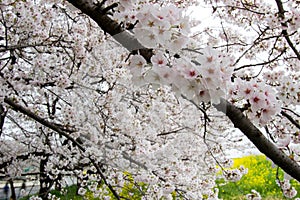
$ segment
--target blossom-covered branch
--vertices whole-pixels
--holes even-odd
[[[225,100],[221,100],[220,104],[215,104],[215,107],[226,114],[235,126],[241,130],[255,145],[260,151],[268,156],[275,163],[283,169],[289,174],[296,179],[300,181],[300,166],[294,161],[282,152],[274,145],[266,139],[260,131],[260,130],[255,127],[251,121],[247,119],[241,111],[231,104]],[[122,33],[126,30],[120,28],[113,20],[106,16],[106,17],[102,16],[100,12],[97,9],[95,5],[93,5],[92,1],[86,0],[76,1],[69,0],[70,4],[71,3],[83,12],[97,22],[98,25],[106,32],[113,36]],[[130,37],[131,38],[131,42],[136,43],[136,46],[140,46],[134,38]],[[126,41],[121,40],[117,40],[126,47]],[[145,59],[149,61],[149,55],[143,55],[141,52],[141,55],[146,57]],[[104,21],[102,17],[106,18]],[[150,55],[150,57],[155,54]]]
[[[297,57],[299,61],[300,59],[300,54],[299,52],[294,45],[289,36],[289,34],[287,30],[288,27],[288,23],[284,20],[286,20],[285,17],[285,11],[283,7],[282,1],[280,0],[275,0],[278,8],[278,13],[279,17],[282,21],[282,34],[286,40],[288,44],[295,54]]]
[[[55,131],[61,135],[65,137],[70,141],[83,152],[87,151],[86,150],[81,144],[69,134],[62,130],[61,127],[58,126],[53,123],[50,122],[45,119],[42,118],[31,111],[16,103],[13,99],[6,98],[5,97],[4,102],[11,106],[12,109],[18,112],[20,112],[31,118],[45,126]],[[97,163],[92,158],[88,158],[90,159],[92,164],[96,167],[97,171],[101,176],[101,177],[106,185],[108,186],[110,190],[117,199],[120,199],[119,195],[117,193],[113,187],[107,182],[106,178],[99,167]]]
[[[241,130],[253,143],[258,149],[268,157],[276,164],[280,167],[287,173],[300,182],[300,165],[288,156],[281,150],[266,138],[258,128],[254,126],[248,118],[236,107],[231,104],[225,100],[222,100],[220,104],[214,106],[218,109],[218,110],[226,114],[230,120],[231,120],[235,127]]]

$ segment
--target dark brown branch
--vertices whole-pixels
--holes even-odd
[[[128,50],[133,53],[137,53],[138,49],[140,53],[147,61],[150,61],[150,59],[153,54],[151,49],[147,49],[141,45],[131,32],[125,29],[118,23],[114,20],[110,18],[107,14],[103,13],[101,9],[90,0],[68,0],[71,4],[87,15],[95,21],[104,32],[104,33],[108,33],[110,35],[124,47]]]
[[[181,128],[173,130],[165,132],[163,132],[156,135],[158,136],[165,136],[170,134],[177,133],[180,131],[186,129],[184,128]]]
[[[206,111],[197,104],[192,100],[188,99],[186,96],[182,95],[181,96],[182,98],[190,102],[195,106],[196,106],[196,108],[200,110],[203,114],[205,119],[209,122],[211,122],[211,121],[206,112]]]
[[[275,139],[272,134],[271,134],[267,125],[265,125],[264,128],[267,134],[274,143],[276,142]]]
[[[0,169],[2,169],[6,167],[16,160],[23,160],[23,161],[27,160],[30,156],[34,155],[35,156],[50,156],[51,154],[43,152],[31,152],[26,154],[15,156],[17,157],[12,157],[8,160],[1,163],[0,165]]]
[[[216,10],[220,8],[222,11],[222,8],[224,8],[237,10],[241,10],[250,11],[248,12],[252,13],[260,15],[265,15],[265,13],[261,12],[251,9],[250,9],[249,5],[247,8],[244,4],[243,6],[245,7],[238,6],[227,5],[223,6],[217,6],[212,8],[215,10]],[[253,5],[252,7],[254,7]]]
[[[233,66],[237,65],[238,62],[239,64],[239,62],[249,51],[260,43],[263,39],[261,38],[269,29],[267,26],[265,29],[261,31],[261,32],[256,39],[255,39],[250,47],[244,51],[234,63]]]
[[[73,142],[81,151],[85,151],[85,149],[75,140],[77,139],[72,138],[70,134],[67,133],[63,130],[62,129],[60,125],[55,125],[55,124],[48,121],[43,118],[42,118],[34,113],[28,109],[22,106],[17,103],[12,99],[6,97],[4,100],[4,102],[11,106],[12,109],[18,112],[20,112],[31,118],[45,126],[53,130],[61,135],[65,137],[69,140]]]
[[[300,117],[300,114],[296,113],[294,110],[284,107],[281,108],[284,110],[286,110],[292,113],[298,117]]]
[[[287,112],[281,111],[281,114],[285,117],[294,125],[299,129],[300,129],[300,125],[297,121],[293,119],[293,117],[286,113]]]
[[[214,105],[216,109],[224,113],[231,120],[235,127],[241,130],[259,150],[269,158],[287,173],[294,178],[300,182],[300,166],[293,160],[276,146],[265,137],[258,128],[254,126],[250,120],[235,106],[223,99],[221,99],[221,103],[217,105]]]
[[[299,61],[300,59],[300,54],[292,42],[287,31],[288,30],[282,30],[282,35],[283,33],[284,37],[286,40],[288,44],[295,54]]]
[[[286,40],[288,44],[295,54],[298,59],[299,61],[300,59],[300,54],[298,50],[296,48],[291,40],[287,31],[288,26],[287,22],[283,22],[282,25],[283,29],[282,30],[282,34]],[[278,17],[282,20],[286,19],[285,18],[285,12],[286,12],[283,7],[282,1],[280,0],[275,0],[277,5],[278,11]]]
[[[1,103],[0,106],[0,137],[2,133],[2,131],[4,124],[6,113],[5,109]]]
[[[286,49],[285,49],[281,51],[281,53],[272,59],[264,62],[254,64],[244,65],[234,69],[234,71],[237,71],[245,68],[259,66],[266,65],[271,63],[275,61],[280,57],[286,52]]]

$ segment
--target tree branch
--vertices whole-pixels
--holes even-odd
[[[287,112],[281,111],[281,114],[285,117],[294,125],[299,129],[300,129],[300,125],[297,121],[293,119],[293,117],[286,113]]]
[[[279,54],[273,58],[266,61],[265,61],[258,63],[254,64],[250,64],[244,65],[234,69],[234,71],[236,71],[246,68],[258,66],[262,66],[272,63],[282,56],[286,51],[286,49],[283,50],[279,53],[281,54]]]
[[[102,12],[101,8],[96,4],[94,4],[92,0],[68,0],[71,4],[91,18],[95,21],[104,32],[104,33],[108,33],[110,35],[118,42],[129,51],[136,55],[138,49],[140,53],[147,61],[150,61],[150,59],[152,55],[153,54],[151,49],[148,49],[141,45],[131,32],[125,29],[118,23],[114,20],[109,17],[106,13]]]
[[[8,160],[5,161],[0,164],[0,168],[2,169],[6,167],[12,163],[13,161],[18,160],[22,160],[24,161],[28,159],[31,155],[38,156],[50,156],[51,154],[43,152],[31,152],[26,154],[15,156],[17,157],[12,157]]]
[[[12,109],[18,112],[20,112],[33,119],[43,125],[53,130],[61,135],[65,137],[69,140],[73,142],[80,150],[84,152],[86,150],[75,140],[77,139],[72,138],[71,135],[62,130],[60,126],[50,122],[39,116],[34,113],[28,109],[18,104],[12,99],[5,97],[4,102],[11,106]]]
[[[4,102],[11,106],[12,109],[18,112],[20,112],[36,121],[45,126],[53,130],[59,134],[65,137],[69,140],[83,152],[87,151],[86,150],[83,146],[79,144],[77,140],[71,137],[71,135],[62,130],[60,127],[42,118],[34,113],[28,109],[18,104],[13,100],[9,98],[5,97]],[[108,187],[115,197],[119,200],[120,198],[119,196],[112,186],[106,180],[106,178],[102,172],[99,167],[96,163],[94,159],[93,159],[89,156],[90,161],[93,163],[104,182]]]
[[[229,118],[236,128],[240,129],[250,140],[258,149],[258,150],[264,154],[287,173],[294,178],[300,182],[300,166],[276,146],[265,137],[258,128],[254,126],[250,120],[235,106],[223,99],[221,99],[221,103],[217,105],[214,105],[217,110],[223,112]]]
[[[286,107],[282,107],[283,110],[286,110],[290,112],[298,117],[300,117],[300,114],[296,113],[295,111],[291,109]]]
[[[0,135],[1,137],[3,126],[4,126],[4,122],[6,114],[5,108],[4,108],[2,104],[0,104]]]
[[[283,26],[282,33],[282,34],[286,40],[288,44],[295,54],[297,57],[299,61],[300,59],[300,54],[292,42],[287,31],[288,26],[287,22],[282,22],[282,28]],[[280,0],[275,0],[277,5],[278,11],[278,15],[281,20],[284,20],[285,18],[285,12],[286,12],[283,7],[282,1]]]

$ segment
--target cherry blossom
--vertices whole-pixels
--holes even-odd
[[[285,179],[285,180],[282,181],[278,180],[275,182],[282,188],[284,196],[288,198],[292,198],[296,196],[297,194],[297,190],[296,192],[295,188],[290,185],[290,181]]]
[[[260,194],[255,190],[251,190],[251,193],[246,195],[247,200],[261,200],[262,199]]]
[[[151,63],[152,63],[154,67],[161,68],[165,67],[166,65],[167,67],[167,59],[162,52],[158,52],[158,53],[151,57]]]
[[[277,154],[299,163],[299,147],[300,141],[298,124],[299,86],[299,5],[292,1],[282,2],[283,12],[280,5],[261,0],[247,2],[228,0],[205,1],[214,21],[205,20],[195,24],[188,12],[189,7],[202,3],[191,1],[122,0],[118,2],[111,0],[102,1],[82,0],[75,1],[45,0],[38,1],[2,0],[0,12],[0,86],[0,154],[0,172],[12,178],[20,175],[26,166],[33,164],[35,168],[33,173],[39,174],[41,189],[38,193],[46,195],[54,182],[64,187],[66,174],[78,179],[78,194],[85,195],[88,190],[101,199],[109,199],[111,194],[118,198],[127,183],[140,190],[139,183],[148,184],[142,192],[144,199],[171,199],[173,194],[188,199],[218,199],[218,190],[214,188],[217,170],[223,171],[221,176],[230,181],[237,181],[248,171],[244,168],[228,169],[232,164],[224,148],[234,148],[241,144],[232,141],[231,130],[235,131],[239,124],[230,117],[225,108],[230,108],[239,113],[243,120],[250,120],[246,125],[248,133],[256,127],[265,128],[266,133],[280,149]],[[286,197],[294,197],[297,193],[287,180],[277,182]],[[260,195],[253,190],[246,198],[259,199]],[[125,37],[117,40],[115,36],[121,32]],[[126,43],[143,49],[129,49]],[[55,199],[55,195],[49,195],[50,199]],[[286,170],[291,166],[282,166]],[[37,196],[30,199],[42,199]],[[99,182],[103,183],[99,189]]]

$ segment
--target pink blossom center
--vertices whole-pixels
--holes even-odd
[[[158,60],[158,64],[160,65],[164,63],[163,60]]]
[[[192,78],[193,77],[196,75],[196,72],[194,71],[190,71],[189,74]]]
[[[210,74],[214,74],[214,72],[215,70],[210,68],[209,70],[208,68],[208,73]]]
[[[257,103],[261,100],[257,97],[256,97],[252,100],[256,103]]]
[[[209,62],[209,63],[213,61],[213,57],[211,56],[209,57],[207,57],[207,62]]]
[[[248,88],[244,91],[246,94],[250,94],[251,90]]]

